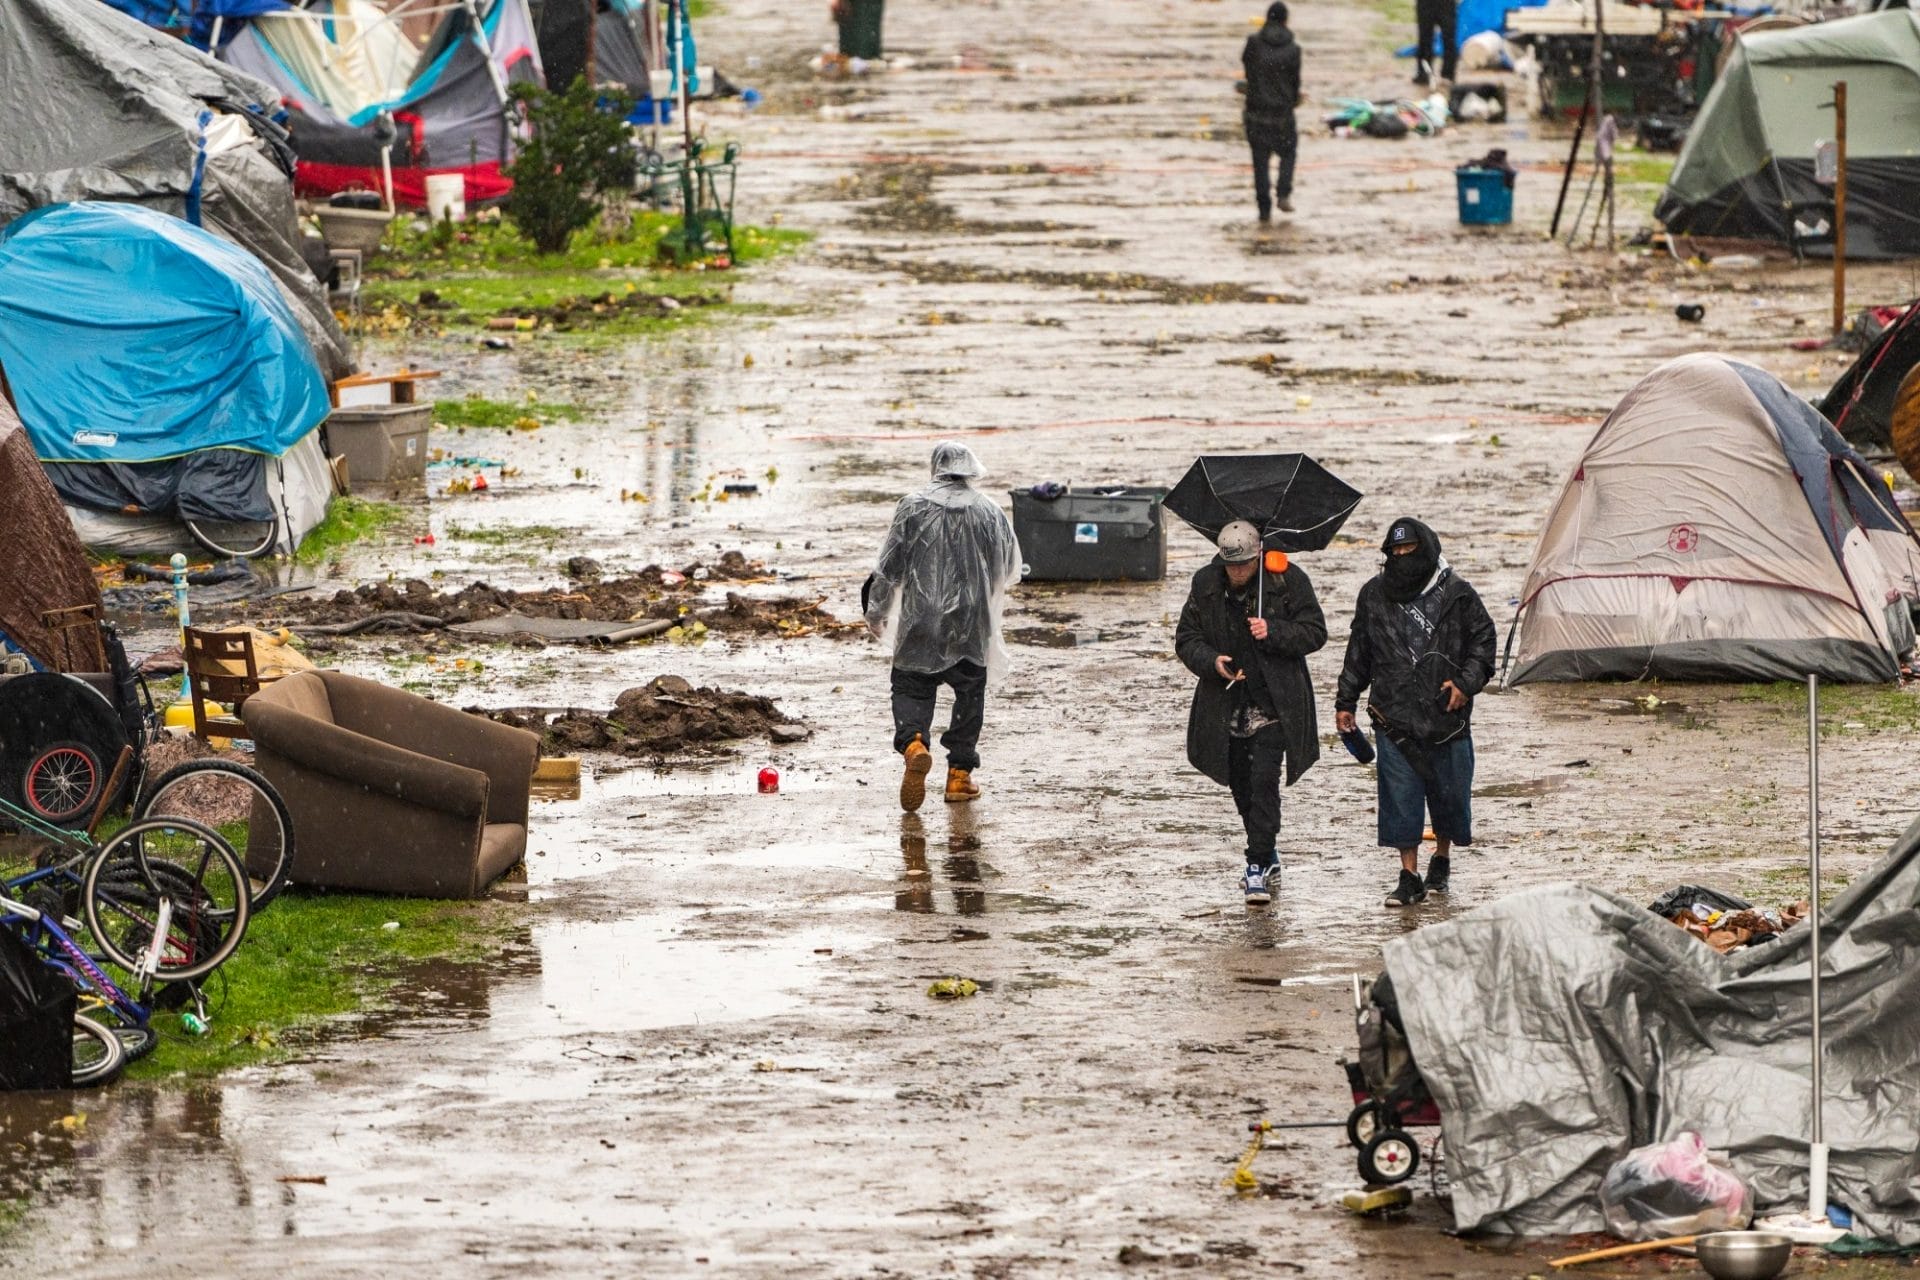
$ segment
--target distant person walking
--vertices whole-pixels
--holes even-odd
[[[1377,738],[1378,841],[1400,853],[1401,871],[1385,905],[1404,908],[1450,887],[1450,849],[1471,844],[1471,789],[1475,762],[1470,725],[1474,698],[1493,676],[1497,631],[1477,593],[1448,565],[1435,532],[1417,519],[1403,517],[1392,522],[1382,547],[1385,557],[1382,572],[1361,587],[1336,697],[1336,729],[1343,734],[1355,731],[1358,700],[1364,691]],[[1425,879],[1418,874],[1418,855],[1429,814],[1437,843]]]
[[[838,51],[842,57],[871,61],[881,59],[883,51],[882,32],[884,0],[831,0],[830,13],[838,28]]]
[[[1323,614],[1305,571],[1280,559],[1278,570],[1264,563],[1261,535],[1253,524],[1238,520],[1221,529],[1215,559],[1195,573],[1175,634],[1176,655],[1198,679],[1188,716],[1187,755],[1193,767],[1230,789],[1244,826],[1246,842],[1242,889],[1248,905],[1266,905],[1279,870],[1276,847],[1281,820],[1281,779],[1291,786],[1319,757],[1315,704],[1305,657],[1326,645],[1327,633]]]
[[[944,794],[947,803],[968,802],[981,794],[971,775],[979,766],[978,741],[982,731],[989,674],[1007,666],[1000,621],[1008,588],[1020,578],[1020,555],[1010,521],[991,498],[972,487],[985,473],[975,454],[964,445],[942,442],[932,451],[932,484],[900,500],[874,571],[863,590],[863,611],[870,628],[893,648],[891,682],[895,748],[905,759],[899,802],[908,813],[920,809],[933,759],[928,746],[939,685],[949,685],[954,695],[949,727],[942,738],[949,765]]]
[[[1437,33],[1443,50],[1439,80],[1451,85],[1456,76],[1458,59],[1457,38],[1458,13],[1456,0],[1416,0],[1416,22],[1418,34],[1414,83],[1420,86],[1433,84],[1432,66],[1433,46]]]
[[[1264,26],[1247,40],[1243,53],[1246,99],[1242,119],[1251,152],[1256,200],[1260,222],[1270,222],[1275,199],[1281,212],[1291,213],[1298,138],[1294,112],[1301,95],[1301,50],[1288,26],[1288,6],[1280,0],[1270,4]],[[1278,180],[1275,184],[1270,167],[1276,157],[1279,164]]]

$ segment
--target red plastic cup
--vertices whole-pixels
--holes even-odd
[[[762,794],[771,794],[779,792],[779,774],[777,769],[770,766],[761,768],[758,774],[758,791]]]

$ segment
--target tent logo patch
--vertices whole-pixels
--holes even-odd
[[[90,447],[111,448],[117,445],[118,437],[117,433],[82,429],[75,432],[72,437],[72,443],[79,447]]]
[[[1097,544],[1099,540],[1099,527],[1097,523],[1077,523],[1075,529],[1075,543],[1080,544]]]
[[[1672,527],[1666,543],[1672,551],[1679,553],[1691,553],[1697,549],[1699,541],[1698,531],[1690,524],[1680,524]]]

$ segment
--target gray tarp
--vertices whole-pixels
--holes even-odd
[[[1780,941],[1722,956],[1641,905],[1591,888],[1560,884],[1523,892],[1388,944],[1384,952],[1414,1057],[1442,1112],[1456,1226],[1466,1230],[1552,1235],[1603,1230],[1598,1191],[1608,1167],[1632,1148],[1695,1129],[1753,1185],[1758,1212],[1806,1206],[1810,1095],[1808,929],[1796,927]],[[1824,1135],[1831,1148],[1830,1200],[1855,1211],[1859,1232],[1907,1246],[1920,1245],[1920,822],[1873,871],[1848,887],[1823,914]]]
[[[279,91],[94,0],[4,0],[0,5],[0,163],[0,226],[41,205],[87,199],[131,201],[184,217],[193,188],[204,112],[244,113],[250,107],[278,110]],[[351,372],[351,358],[321,286],[301,258],[291,180],[258,140],[211,148],[199,186],[203,225],[254,253],[280,282],[330,379]]]

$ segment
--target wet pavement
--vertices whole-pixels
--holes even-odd
[[[1282,883],[1269,912],[1241,906],[1232,802],[1183,763],[1189,676],[1171,657],[1171,628],[1204,542],[1175,528],[1165,582],[1022,587],[1010,615],[1017,667],[991,698],[978,805],[898,813],[883,657],[872,644],[741,635],[589,652],[369,639],[338,644],[338,664],[464,705],[605,706],[660,673],[770,696],[816,730],[807,742],[657,769],[591,756],[580,795],[535,804],[521,930],[492,965],[422,968],[389,1012],[340,1028],[285,1065],[83,1096],[84,1134],[53,1133],[70,1099],[0,1103],[0,1186],[30,1188],[0,1273],[64,1264],[93,1275],[1097,1275],[1197,1267],[1211,1274],[1527,1276],[1555,1250],[1452,1240],[1423,1173],[1409,1221],[1358,1221],[1335,1207],[1356,1172],[1337,1130],[1283,1134],[1258,1158],[1259,1196],[1224,1189],[1252,1120],[1343,1119],[1352,975],[1377,973],[1382,942],[1525,885],[1578,877],[1644,900],[1677,881],[1710,881],[1780,902],[1798,896],[1805,770],[1799,702],[1739,688],[1662,689],[1672,705],[1642,711],[1620,688],[1532,687],[1479,706],[1478,846],[1456,858],[1451,901],[1386,913],[1393,861],[1373,845],[1371,776],[1335,745],[1286,799]],[[433,499],[434,542],[352,555],[338,576],[552,587],[577,553],[622,572],[742,550],[786,575],[748,593],[809,594],[846,618],[896,497],[921,481],[933,440],[966,437],[1004,486],[1174,481],[1196,452],[1306,449],[1370,495],[1333,548],[1306,558],[1335,637],[1310,663],[1327,715],[1352,601],[1394,514],[1424,515],[1505,629],[1541,514],[1600,414],[1657,362],[1693,349],[1730,350],[1811,389],[1841,366],[1786,347],[1822,324],[1825,276],[1818,268],[1711,272],[1543,243],[1565,134],[1529,121],[1395,143],[1307,134],[1295,215],[1264,232],[1253,224],[1231,86],[1252,6],[1159,0],[1035,4],[894,0],[887,32],[914,69],[826,83],[804,69],[827,32],[823,5],[735,0],[703,32],[702,52],[768,96],[759,115],[718,107],[712,129],[746,141],[740,214],[818,231],[807,251],[737,280],[748,315],[626,347],[527,339],[511,354],[421,338],[374,354],[447,368],[445,393],[585,400],[595,415],[534,433],[436,432],[435,446],[521,468],[487,494]],[[1827,858],[1838,879],[1865,866],[1914,815],[1902,751],[1920,710],[1892,690],[1844,703],[1826,746]],[[1299,3],[1309,96],[1399,93],[1403,69],[1373,8]],[[1495,145],[1521,162],[1515,229],[1479,233],[1456,225],[1451,167]],[[925,991],[945,975],[977,980],[978,996],[938,1003]],[[1901,294],[1895,273],[1863,270],[1857,296]],[[755,498],[709,500],[733,476],[762,484]],[[1680,325],[1673,304],[1705,300],[1705,324]],[[783,770],[777,796],[754,790],[764,763]]]

